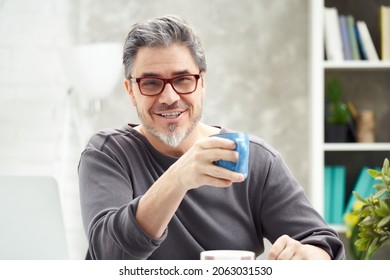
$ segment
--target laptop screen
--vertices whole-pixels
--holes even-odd
[[[1,223],[0,236],[0,259],[22,259],[26,260],[35,259],[68,259],[69,255],[67,245],[59,193],[58,185],[55,179],[51,177],[39,176],[0,176],[0,219]]]

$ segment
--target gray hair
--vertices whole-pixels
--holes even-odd
[[[165,17],[154,18],[142,23],[138,23],[133,25],[125,41],[123,53],[123,65],[125,69],[125,77],[129,78],[134,66],[135,60],[139,49],[143,47],[151,47],[168,46],[175,43],[180,43],[186,46],[190,51],[195,62],[201,71],[206,71],[206,62],[204,52],[199,37],[190,25],[184,20],[176,16],[163,16]]]

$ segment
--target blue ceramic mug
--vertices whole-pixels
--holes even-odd
[[[236,146],[235,151],[237,151],[239,155],[238,157],[238,161],[236,162],[221,160],[214,162],[217,165],[224,168],[243,174],[246,179],[248,172],[249,150],[249,137],[247,133],[241,132],[235,132],[233,133],[224,133],[213,135],[211,136],[215,137],[219,137],[231,140],[235,142]]]

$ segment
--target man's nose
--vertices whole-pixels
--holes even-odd
[[[164,90],[162,92],[159,96],[159,101],[160,103],[164,103],[170,105],[179,100],[180,100],[180,95],[175,91],[170,83],[167,83],[165,86]]]

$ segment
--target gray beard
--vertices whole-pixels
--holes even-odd
[[[169,132],[167,135],[162,133],[152,128],[148,130],[157,137],[163,142],[167,145],[174,148],[178,147],[182,141],[186,138],[189,133],[189,131],[179,132],[175,133],[174,131],[176,130],[177,126],[178,125],[172,124],[168,127]]]
[[[185,138],[191,133],[201,118],[201,114],[199,114],[199,115],[194,121],[191,126],[187,130],[180,132],[175,132],[177,125],[175,124],[170,124],[168,127],[169,132],[166,134],[162,133],[154,128],[155,127],[146,126],[146,129],[161,140],[162,142],[171,147],[176,148],[180,145]]]
[[[137,113],[142,124],[147,130],[167,145],[174,148],[177,148],[182,142],[193,130],[200,120],[202,116],[203,110],[202,106],[199,113],[193,121],[190,127],[184,131],[180,132],[176,132],[174,131],[178,128],[176,124],[170,124],[168,127],[168,134],[165,134],[159,131],[154,127],[146,122],[144,117],[141,113],[137,107]]]

